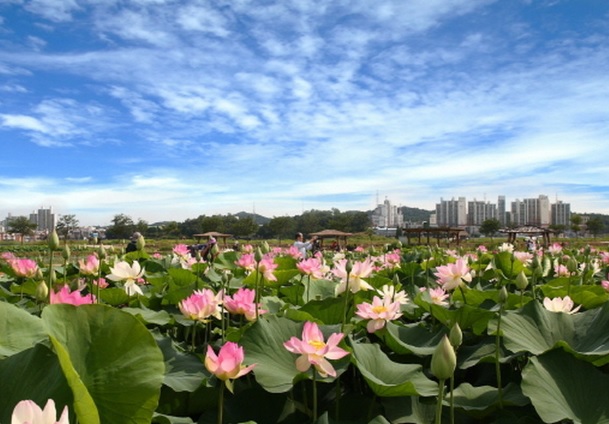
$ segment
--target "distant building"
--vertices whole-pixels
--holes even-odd
[[[403,226],[404,222],[403,215],[399,212],[399,208],[391,204],[391,202],[387,199],[381,204],[377,205],[376,209],[373,212],[371,218],[374,227],[391,228],[399,228]]]
[[[571,220],[571,213],[570,204],[557,200],[556,203],[551,205],[551,225],[563,225],[569,227]]]
[[[546,227],[550,225],[550,202],[548,196],[544,195],[541,195],[537,198],[530,198],[521,200],[517,199],[511,203],[511,223],[514,225],[530,225],[542,227]]]
[[[440,203],[436,204],[436,221],[438,227],[450,227],[465,226],[467,223],[467,218],[466,201],[465,197],[459,197],[458,200],[453,199],[449,200],[443,200],[441,197]]]
[[[50,232],[55,229],[56,223],[56,217],[51,206],[47,210],[42,207],[36,211],[31,213],[29,217],[30,222],[37,224],[37,230],[44,232]]]
[[[497,215],[497,206],[488,202],[480,201],[474,200],[468,202],[467,217],[467,226],[480,226],[485,221],[489,219],[496,219]]]
[[[506,200],[505,196],[501,195],[499,197],[498,195],[497,212],[497,217],[496,217],[502,227],[506,225],[508,221],[507,222],[506,207]]]

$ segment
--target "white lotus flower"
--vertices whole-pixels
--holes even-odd
[[[574,302],[568,295],[563,298],[558,297],[551,299],[545,296],[543,303],[544,307],[548,310],[552,312],[561,312],[569,314],[573,314],[577,312],[581,307],[581,305],[575,308],[574,307]]]
[[[144,294],[138,284],[143,284],[143,279],[142,279],[144,271],[141,267],[138,261],[134,261],[132,265],[125,261],[121,261],[114,264],[114,267],[110,267],[111,274],[107,275],[106,278],[116,282],[123,282],[124,288],[127,294],[131,296],[137,293],[140,294]]]

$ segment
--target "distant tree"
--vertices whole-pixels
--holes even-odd
[[[592,217],[586,222],[587,231],[592,234],[594,238],[596,238],[598,234],[602,233],[604,229],[604,223],[600,217]]]
[[[141,233],[142,234],[147,234],[149,226],[148,222],[140,218],[135,225],[135,230]]]
[[[486,236],[491,237],[491,241],[493,236],[493,235],[497,233],[499,229],[501,224],[500,224],[499,220],[498,220],[494,218],[493,218],[483,221],[479,229],[480,233]]]
[[[79,224],[79,220],[73,215],[62,215],[59,219],[56,228],[58,235],[63,236],[64,240],[67,240],[70,232],[71,231],[77,228]]]
[[[106,229],[106,237],[110,239],[125,239],[130,237],[135,230],[135,225],[131,217],[124,214],[118,214],[113,217],[112,222],[113,224]]]
[[[255,221],[253,217],[246,217],[238,219],[232,220],[228,223],[227,221],[226,232],[235,236],[250,236],[254,234],[258,231],[258,225]]]
[[[23,244],[25,236],[31,236],[37,228],[37,224],[30,221],[27,217],[23,216],[19,216],[15,217],[10,217],[7,221],[8,233],[21,235],[21,243]]]
[[[296,221],[294,218],[287,216],[283,216],[281,217],[276,217],[272,218],[268,225],[270,234],[274,237],[278,238],[282,238],[293,239],[295,234],[298,230],[296,225]]]
[[[196,232],[189,234],[183,233],[181,230],[181,226],[175,221],[169,221],[164,224],[162,228],[161,234],[165,237],[172,238],[176,238],[182,235],[192,236],[192,234],[196,234]]]
[[[573,214],[570,219],[571,223],[571,230],[577,234],[575,235],[578,235],[581,229],[582,220],[583,221],[581,216],[576,214]]]
[[[563,224],[553,224],[548,227],[553,231],[553,232],[559,236],[564,233],[567,228],[567,226]]]

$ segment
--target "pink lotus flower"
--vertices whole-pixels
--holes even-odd
[[[545,297],[543,301],[543,305],[548,311],[555,312],[561,312],[569,314],[573,314],[577,312],[581,307],[581,305],[575,308],[574,307],[574,303],[568,295],[563,298],[557,297],[552,299]]]
[[[100,262],[96,255],[90,255],[85,258],[78,261],[79,267],[80,272],[84,275],[97,275],[99,271]]]
[[[70,291],[69,285],[63,285],[57,293],[53,290],[50,291],[50,304],[69,304],[77,306],[84,304],[91,304],[95,302],[95,296],[91,294],[82,295],[79,290]]]
[[[268,281],[277,281],[277,279],[273,272],[278,266],[271,257],[265,256],[258,265],[258,271],[263,274],[263,277]]]
[[[212,347],[208,345],[207,352],[204,363],[207,370],[213,374],[219,379],[223,381],[238,378],[248,373],[254,368],[256,364],[245,366],[243,365],[244,355],[243,348],[232,342],[226,342],[220,349],[217,356]]]
[[[479,252],[483,254],[488,252],[488,249],[483,245],[479,245],[477,249]]]
[[[46,404],[43,411],[33,400],[24,400],[19,402],[15,407],[12,413],[11,424],[69,424],[68,407],[65,406],[59,419],[59,421],[56,421],[56,410],[54,401],[50,398]]]
[[[20,277],[31,278],[37,275],[38,269],[38,265],[35,260],[27,259],[22,259],[16,258],[14,259],[9,259],[8,262],[14,272],[16,276]]]
[[[548,252],[553,255],[557,255],[562,252],[563,248],[559,243],[554,243],[549,247],[548,248]]]
[[[566,277],[570,276],[570,273],[568,269],[565,265],[559,264],[558,264],[554,266],[554,274],[558,277]]]
[[[302,258],[302,255],[299,249],[296,247],[292,245],[288,248],[287,253],[287,254],[295,259],[299,259]]]
[[[231,296],[226,296],[224,299],[224,306],[229,313],[237,315],[244,315],[248,321],[252,321],[256,320],[255,290],[248,289],[243,287],[238,289],[238,291]],[[258,315],[262,314],[268,312],[268,311],[260,309],[258,305]]]
[[[609,252],[607,252],[603,251],[599,253],[602,263],[607,264],[609,265]]]
[[[445,291],[453,290],[460,286],[464,285],[465,282],[472,282],[472,276],[466,261],[460,258],[454,263],[450,263],[446,265],[437,267],[434,274],[438,280],[438,284],[440,284]]]
[[[601,285],[605,290],[609,292],[609,281],[605,280],[604,279],[601,283]]]
[[[312,364],[322,377],[330,376],[335,377],[337,372],[328,360],[338,360],[350,353],[337,346],[344,336],[344,333],[335,333],[331,334],[326,344],[323,335],[317,324],[310,322],[305,322],[302,333],[302,339],[294,337],[284,343],[284,347],[289,351],[300,355],[295,362],[297,370],[301,372],[307,372]]]
[[[217,295],[210,289],[203,289],[196,291],[187,298],[181,301],[178,306],[180,310],[185,317],[195,321],[208,322],[210,315],[221,320],[221,310],[220,306],[222,302],[223,292],[219,292]]]
[[[104,277],[97,279],[93,280],[93,285],[99,286],[101,289],[106,288],[109,286],[109,285],[105,279]]]
[[[350,273],[346,272],[347,259],[341,259],[334,263],[334,267],[331,272],[337,277],[340,278],[340,282],[336,289],[336,293],[337,295],[346,291],[347,279],[348,277],[349,289],[353,294],[361,290],[367,291],[374,288],[363,279],[370,276],[374,270],[374,266],[369,256],[368,258],[361,262],[355,262]]]
[[[430,289],[423,287],[419,290],[422,292],[426,292],[429,296],[429,301],[434,304],[441,306],[447,306],[450,304],[445,300],[449,298],[449,294],[441,287]]]
[[[178,256],[183,257],[190,256],[190,252],[187,245],[183,244],[177,244],[173,247],[172,252]]]
[[[408,303],[408,296],[404,290],[396,291],[396,287],[392,285],[386,285],[388,284],[382,286],[382,288],[376,291],[382,296],[384,302],[387,298],[391,302],[397,302],[401,304],[405,304]]]
[[[515,258],[524,265],[530,265],[532,261],[534,256],[533,254],[529,252],[516,251],[512,253],[514,257]]]
[[[386,298],[382,300],[377,296],[373,296],[372,304],[368,303],[362,303],[357,305],[356,315],[360,316],[361,318],[370,320],[367,324],[367,330],[369,333],[373,333],[385,327],[385,325],[388,321],[392,321],[402,316],[400,309],[400,303],[397,301],[392,301],[391,298]]]
[[[321,260],[315,257],[310,258],[306,259],[297,263],[297,267],[301,274],[310,276],[315,279],[323,279],[323,273],[324,269],[323,269]]]
[[[242,255],[241,255],[235,263],[238,266],[245,269],[246,271],[251,272],[256,269],[256,262],[254,258],[254,254],[250,253],[246,253]]]

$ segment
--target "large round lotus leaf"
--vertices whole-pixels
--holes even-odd
[[[587,424],[604,424],[609,423],[609,398],[607,390],[609,386],[609,377],[591,364],[577,359],[562,350],[558,349],[532,359],[522,372],[523,381],[521,385],[523,393],[529,397],[538,414],[545,423],[551,423],[560,422],[565,419],[569,419],[576,423]]]
[[[531,302],[518,311],[508,312],[503,316],[501,328],[505,347],[513,352],[528,352],[538,355],[550,350],[557,346],[561,346],[582,358],[599,365],[609,363],[609,303],[604,304],[603,307],[571,315],[570,314],[553,312],[547,310],[537,302]]]
[[[161,352],[149,331],[131,314],[103,305],[84,305],[76,307],[69,305],[51,305],[44,308],[42,316],[44,325],[54,344],[63,369],[73,390],[79,387],[79,379],[97,407],[101,421],[115,424],[130,423],[150,423],[152,415],[157,405],[165,369]],[[79,415],[80,423],[85,422]]]
[[[38,317],[34,316],[14,305],[6,302],[0,302],[0,358],[12,355],[32,347],[36,343],[46,338],[42,323]]]

